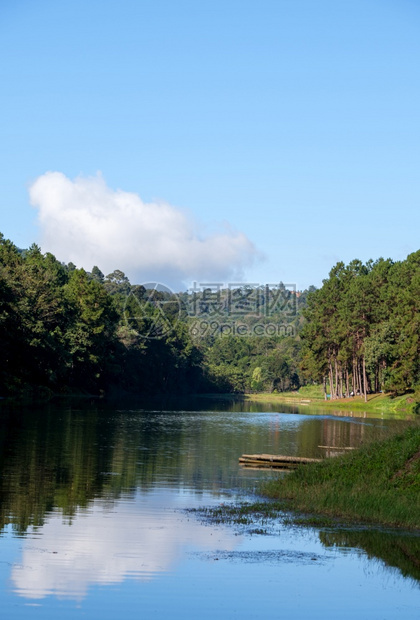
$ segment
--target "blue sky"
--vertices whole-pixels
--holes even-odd
[[[90,269],[94,263],[107,272],[120,267],[134,281],[161,280],[177,288],[195,281],[247,281],[261,284],[281,281],[303,287],[320,284],[336,261],[388,257],[399,260],[420,248],[420,4],[413,0],[177,0],[115,0],[61,3],[50,0],[1,0],[0,5],[0,133],[1,231],[21,248],[35,241],[60,259]]]

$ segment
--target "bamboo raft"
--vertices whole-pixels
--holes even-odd
[[[348,446],[344,447],[332,446],[319,445],[318,447],[323,449],[330,450],[339,451],[354,450],[357,448]]]
[[[302,464],[321,462],[323,459],[310,458],[293,456],[288,456],[265,454],[254,454],[250,455],[244,454],[239,458],[239,462],[243,467],[262,468],[270,468],[289,469],[294,468]]]

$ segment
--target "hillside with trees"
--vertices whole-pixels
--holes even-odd
[[[403,393],[418,386],[420,381],[420,251],[399,262],[381,259],[364,264],[356,260],[347,265],[338,262],[320,288],[299,292],[285,285],[257,287],[245,286],[207,288],[175,294],[164,286],[151,288],[130,283],[123,271],[117,270],[105,276],[96,265],[90,272],[60,262],[50,253],[43,254],[37,244],[23,251],[0,235],[0,396],[21,394],[43,396],[57,394],[126,392],[147,395],[209,393],[281,392],[295,390],[308,383],[322,384],[332,399],[380,391]]]
[[[235,310],[220,297],[221,313],[215,316],[214,302],[205,291],[193,295],[188,293],[176,295],[164,288],[148,289],[140,285],[132,285],[122,271],[117,270],[105,276],[96,265],[90,273],[71,264],[62,264],[50,253],[43,254],[35,243],[27,250],[20,250],[10,241],[0,236],[0,396],[19,394],[46,396],[56,393],[108,393],[113,390],[148,395],[283,389],[299,386],[298,354],[299,346],[295,336],[301,316],[293,309],[288,325],[280,325],[278,310],[255,317],[254,306],[247,308],[244,300],[251,304],[248,292],[233,290]],[[258,292],[259,303],[267,307],[273,293],[265,291],[264,296]],[[292,293],[281,289],[282,304],[287,303]]]

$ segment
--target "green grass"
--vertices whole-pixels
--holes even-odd
[[[381,393],[368,395],[366,403],[363,397],[357,396],[358,397],[330,400],[325,400],[323,395],[322,386],[314,385],[312,386],[305,386],[294,392],[274,393],[250,394],[246,396],[247,400],[262,402],[277,403],[275,402],[302,405],[309,405],[312,407],[321,407],[330,410],[344,410],[381,412],[395,414],[407,414],[416,413],[420,407],[420,394],[411,392],[403,395],[397,396],[390,394]]]
[[[327,459],[321,463],[302,466],[287,476],[265,483],[261,490],[265,496],[278,500],[287,500],[288,507],[296,511],[353,521],[368,522],[391,526],[420,529],[420,425],[409,427],[404,433],[363,447],[344,456]]]
[[[255,524],[256,522],[265,523],[267,520],[277,518],[282,506],[277,502],[260,501],[260,502],[247,503],[225,504],[216,507],[192,509],[188,512],[200,514],[203,518],[216,524],[223,523],[229,523],[241,525],[246,525]]]
[[[324,396],[323,389],[321,385],[307,385],[309,386],[304,386],[299,389],[298,393],[302,398],[306,398],[317,399],[324,401]]]

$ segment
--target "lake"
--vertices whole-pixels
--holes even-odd
[[[268,404],[254,404],[222,398],[159,401],[106,402],[93,399],[56,403],[30,408],[3,403],[0,409],[0,607],[3,618],[102,618],[285,618],[419,619],[420,615],[420,537],[411,533],[373,528],[335,529],[293,526],[287,514],[264,524],[214,524],[193,509],[252,499],[260,481],[281,474],[268,470],[245,470],[237,464],[240,454],[261,452],[312,457],[326,456],[326,445],[331,453],[345,447],[353,447],[406,425],[406,421],[358,413],[322,412]]]

